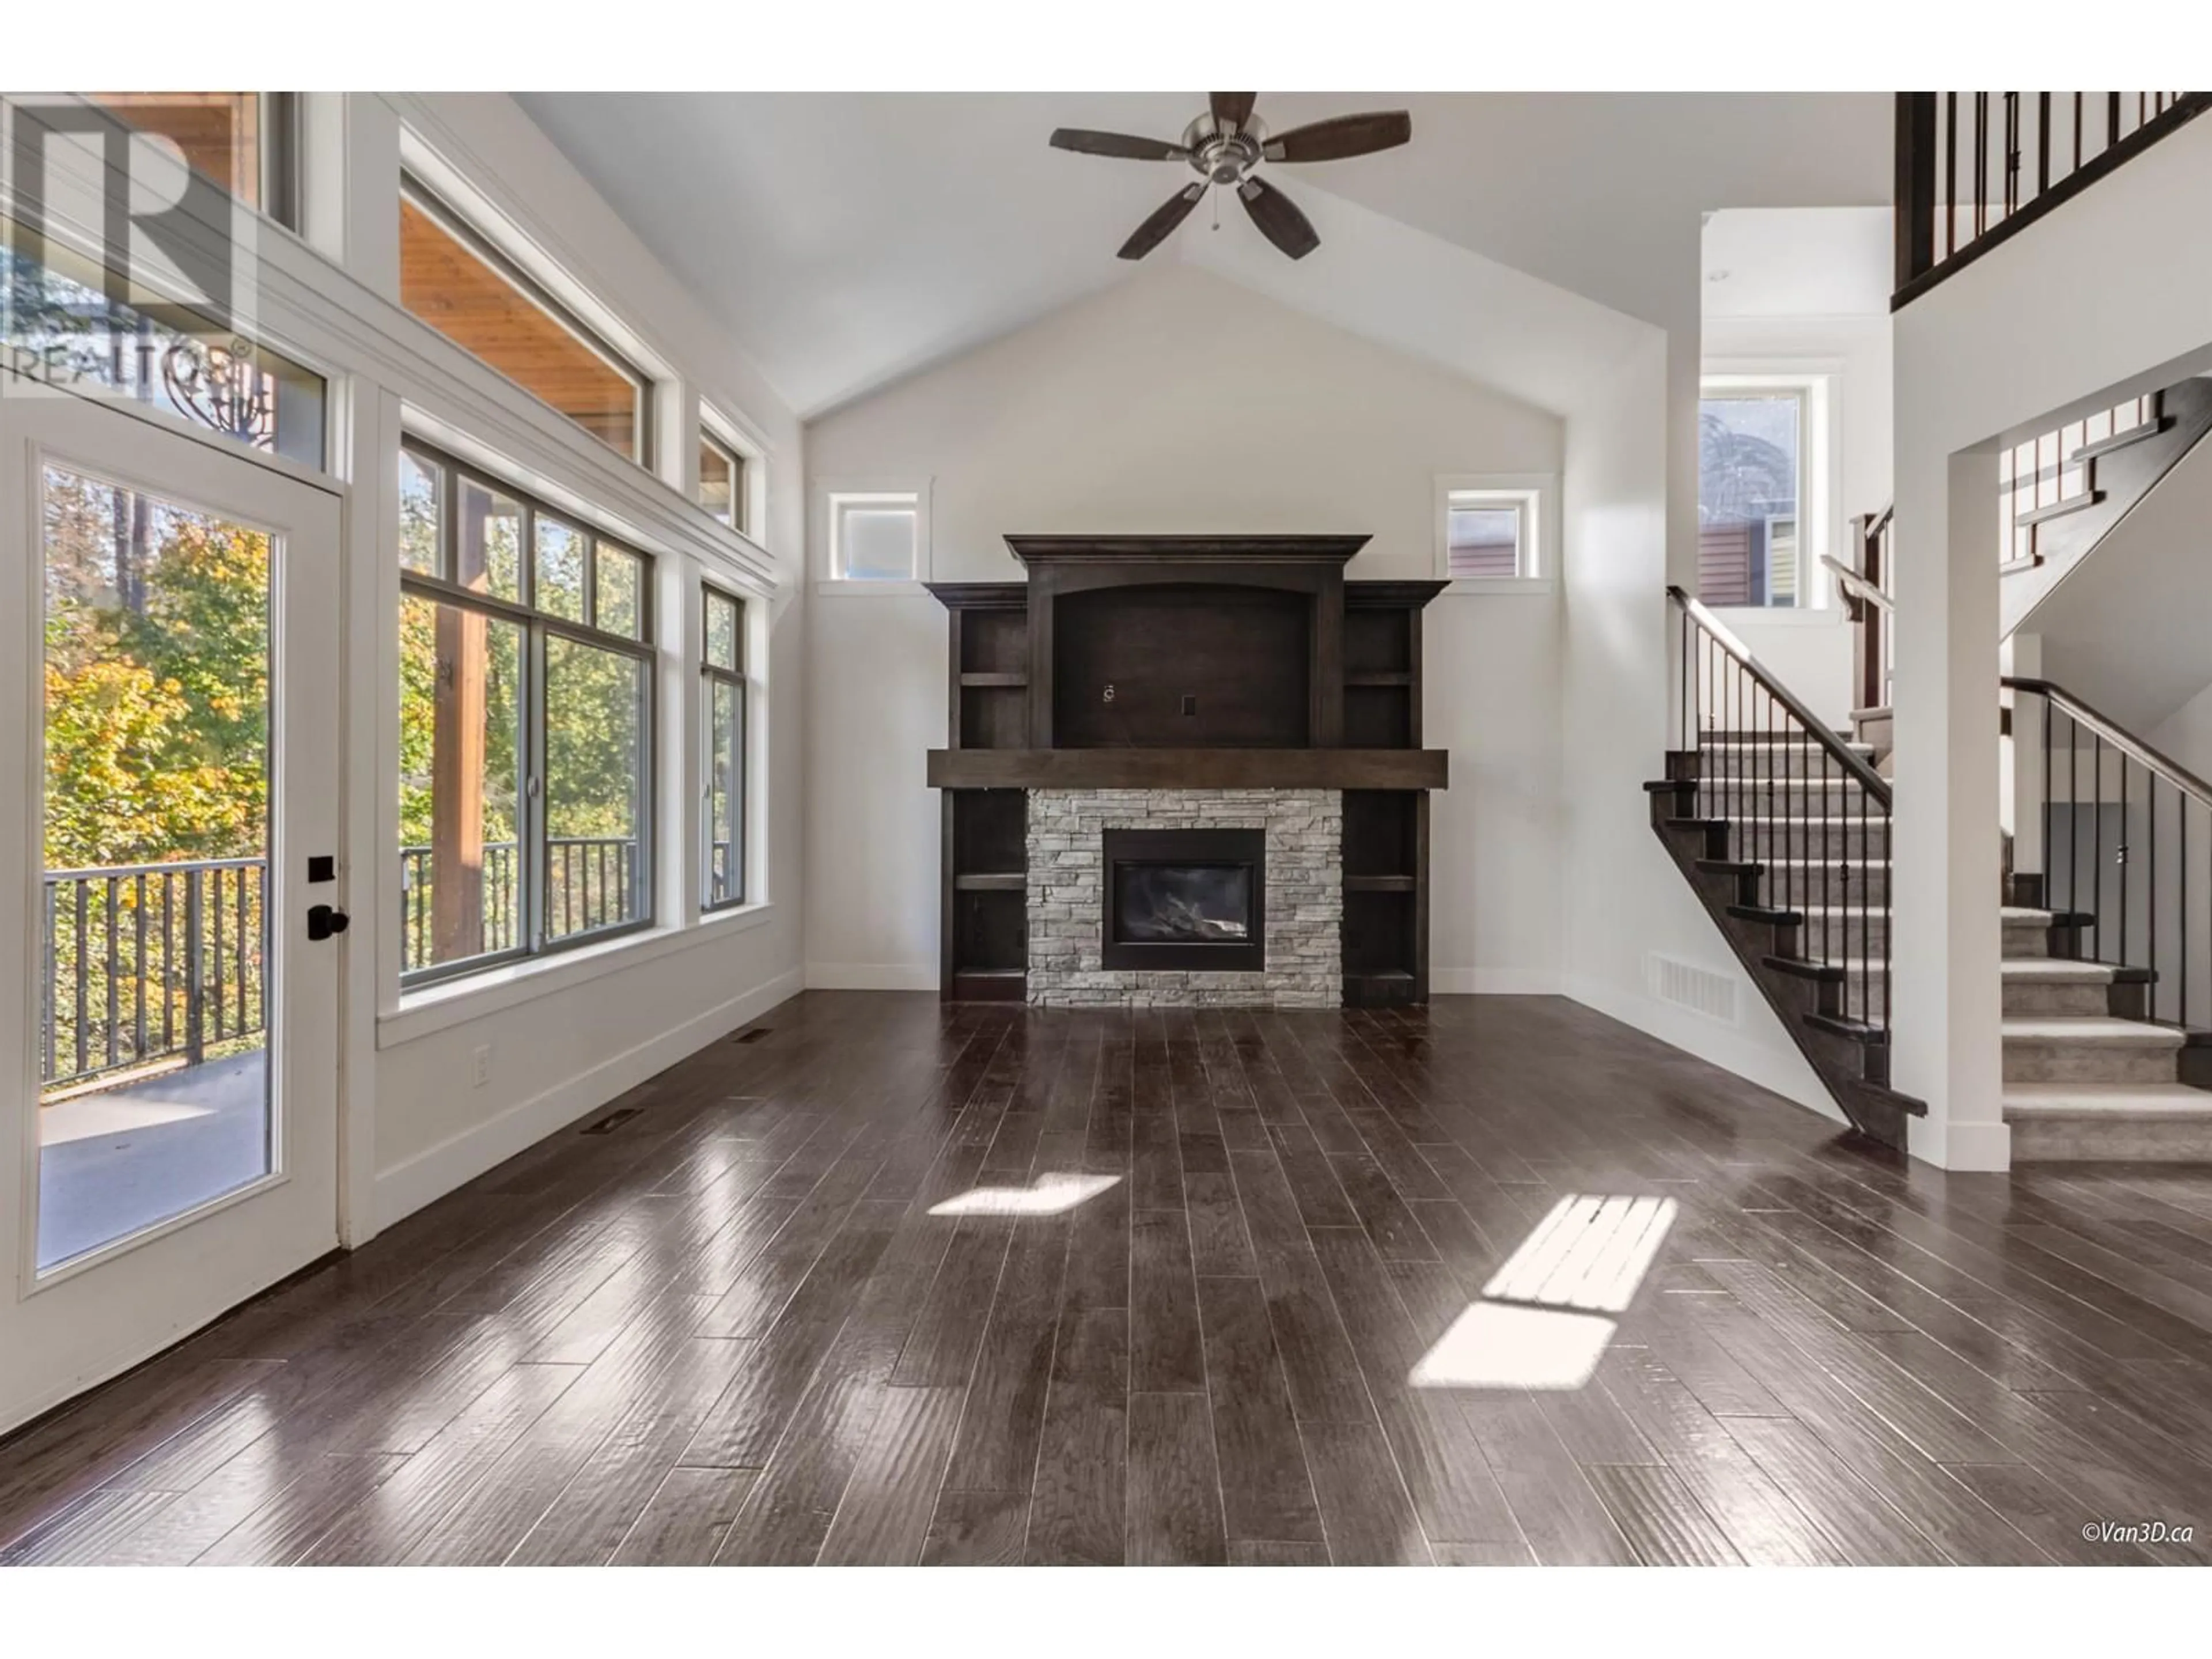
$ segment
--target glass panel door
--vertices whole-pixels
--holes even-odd
[[[0,1212],[23,1220],[0,1237],[0,1431],[152,1352],[331,1248],[336,1239],[337,938],[308,938],[308,907],[337,908],[337,501],[334,495],[243,456],[76,397],[0,395],[0,498],[32,506],[0,517],[0,579],[32,602],[0,610],[0,661],[31,666],[0,683],[0,798],[25,808],[0,814],[0,938],[22,948],[0,951],[0,1051],[24,1060],[0,1085],[21,1134],[0,1137]]]

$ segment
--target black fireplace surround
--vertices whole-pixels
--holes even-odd
[[[1265,965],[1265,830],[1258,829],[1110,830],[1104,830],[1101,966],[1109,970],[1263,971]]]

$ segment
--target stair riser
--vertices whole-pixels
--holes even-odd
[[[1740,751],[1709,749],[1698,752],[1699,774],[1705,778],[1784,777],[1818,776],[1838,779],[1848,775],[1843,764],[1826,750],[1797,745],[1778,745]],[[1860,757],[1872,764],[1871,755]]]
[[[2038,1115],[2034,1119],[2011,1120],[2011,1158],[2014,1164],[2056,1162],[2141,1162],[2212,1163],[2212,1113],[2203,1119],[2116,1121],[2103,1115],[2069,1118]]]
[[[2004,985],[2001,1012],[2008,1017],[2104,1017],[2111,1012],[2111,988],[2102,983],[2075,984],[2051,984],[2008,981]]]
[[[1791,869],[1778,868],[1779,861],[1770,860],[1767,872],[1759,880],[1759,902],[1776,908],[1792,908],[1798,905],[1869,904],[1886,908],[1889,896],[1889,872],[1887,866],[1858,860],[1824,861]]]
[[[1865,915],[1850,914],[1839,918],[1809,917],[1798,931],[1801,953],[1818,960],[1835,962],[1870,957],[1879,961],[1888,951],[1888,926],[1886,914],[1874,912]]]
[[[2172,1083],[2177,1079],[2177,1048],[2147,1048],[2053,1042],[2023,1042],[2014,1039],[2003,1043],[2003,1077],[2005,1081],[2094,1084]]]
[[[2011,959],[2039,959],[2050,957],[2049,927],[2034,924],[2022,925],[2005,924],[2002,931],[2002,951],[2004,957]]]
[[[1838,858],[1887,860],[1889,846],[1888,826],[1884,823],[1814,825],[1802,820],[1784,824],[1753,824],[1740,819],[1730,824],[1730,856],[1752,861],[1772,859],[1825,860]]]
[[[1881,975],[1878,969],[1869,983],[1863,986],[1859,976],[1855,971],[1845,984],[1839,987],[1839,1005],[1842,1012],[1850,1018],[1879,1024],[1886,1014],[1887,997]]]
[[[1703,780],[1696,796],[1696,809],[1699,816],[1717,817],[1750,817],[1797,818],[1806,817],[1827,817],[1850,819],[1855,826],[1862,816],[1871,823],[1887,815],[1855,782],[1823,787],[1799,781],[1770,786],[1767,781],[1746,779],[1739,788],[1724,781]]]

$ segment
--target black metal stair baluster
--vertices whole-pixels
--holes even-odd
[[[2119,913],[2118,961],[2125,965],[2129,963],[2128,945],[2130,917],[2128,900],[2130,844],[2131,759],[2120,750],[2118,841],[2116,854],[2118,897]]]
[[[2148,965],[2154,977],[2151,982],[2150,1011],[2155,1019],[2158,986],[2157,904],[2158,873],[2157,844],[2158,777],[2146,769],[2148,820],[2146,839],[2147,869],[2144,882],[2146,905]]]
[[[2104,863],[2102,847],[2102,758],[2103,739],[2101,733],[2093,733],[2093,791],[2094,800],[2093,813],[2093,841],[2094,852],[2093,866],[2093,898],[2091,910],[2100,957],[2103,956],[2103,941],[2108,935],[2103,925],[2101,873]],[[2077,955],[2080,943],[2077,932],[2075,940]]]

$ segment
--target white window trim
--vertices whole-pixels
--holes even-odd
[[[894,479],[819,478],[814,484],[811,534],[815,592],[826,596],[853,597],[911,596],[926,593],[932,570],[931,502],[933,478]],[[916,514],[915,575],[909,580],[854,580],[836,574],[834,542],[838,507],[845,501],[870,497],[911,499]]]
[[[1559,479],[1555,473],[1463,473],[1433,475],[1433,574],[1449,583],[1445,592],[1453,595],[1510,594],[1540,595],[1555,592],[1559,565],[1560,530]],[[1523,549],[1524,573],[1512,577],[1452,578],[1449,573],[1449,515],[1455,497],[1472,496],[1493,499],[1498,505],[1515,505],[1522,511],[1524,524],[1534,525],[1529,545]]]
[[[1790,614],[1804,614],[1808,624],[1838,609],[1833,579],[1822,560],[1850,544],[1838,507],[1843,486],[1843,362],[1832,358],[1707,359],[1700,376],[1700,400],[1710,391],[1728,393],[1784,391],[1798,392],[1804,399],[1804,434],[1798,520],[1802,541],[1801,557],[1806,593],[1796,606],[1718,606],[1714,609],[1724,619],[1771,621]]]

